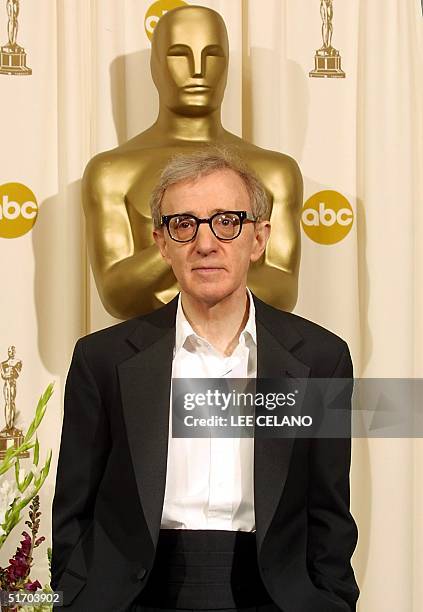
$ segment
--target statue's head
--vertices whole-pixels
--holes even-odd
[[[206,7],[192,6],[184,6],[168,12],[159,21],[154,31],[152,42],[151,69],[154,82],[159,92],[160,104],[176,113],[188,116],[199,116],[206,115],[218,109],[222,102],[227,78],[229,46],[225,23],[218,13]]]
[[[8,357],[10,358],[14,358],[15,354],[15,346],[10,346],[8,349]]]

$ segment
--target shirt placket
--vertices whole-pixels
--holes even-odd
[[[231,530],[232,526],[234,497],[238,476],[238,468],[239,438],[210,438],[210,466],[208,520],[208,528],[221,528]],[[240,359],[240,346],[229,359],[223,361],[220,365],[221,375],[225,378],[240,378],[246,376],[244,369],[239,367]]]

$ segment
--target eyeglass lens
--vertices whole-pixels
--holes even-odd
[[[215,234],[218,238],[225,239],[231,239],[236,237],[240,231],[240,219],[237,214],[229,213],[223,213],[213,217],[212,222],[212,227]],[[169,223],[169,230],[171,237],[179,241],[188,241],[192,239],[196,232],[197,223],[196,219],[187,215],[182,215],[177,217],[173,217]]]

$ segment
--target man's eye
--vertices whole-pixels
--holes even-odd
[[[224,216],[218,217],[217,222],[221,225],[225,227],[232,226],[236,225],[238,222],[238,218],[234,216],[230,216],[226,215]]]
[[[195,222],[193,219],[188,219],[184,218],[186,219],[174,219],[174,226],[179,229],[187,229],[193,226]]]

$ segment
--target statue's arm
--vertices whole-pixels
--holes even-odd
[[[248,283],[251,288],[260,298],[278,308],[289,311],[293,309],[296,303],[298,294],[298,274],[301,248],[300,219],[303,197],[303,181],[301,172],[297,163],[292,157],[284,156],[283,162],[275,163],[274,167],[267,172],[266,185],[273,195],[273,204],[270,218],[271,230],[265,253],[260,261],[250,268]]]
[[[163,304],[154,294],[168,288],[174,281],[173,273],[167,263],[163,260],[155,243],[148,245],[139,252],[135,252],[133,236],[125,200],[126,187],[125,170],[117,168],[118,162],[112,162],[106,157],[101,155],[93,158],[86,168],[82,182],[82,199],[86,222],[87,243],[94,276],[101,301],[108,312],[118,318],[125,319],[152,311]]]

